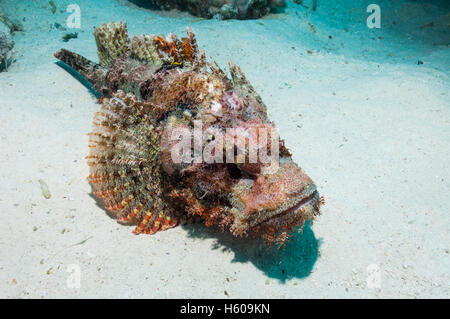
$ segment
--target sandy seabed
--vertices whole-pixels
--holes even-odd
[[[289,0],[285,11],[256,20],[240,21],[202,20],[185,13],[149,11],[126,1],[55,0],[57,10],[53,15],[48,1],[24,1],[2,0],[0,8],[6,13],[23,21],[26,30],[15,34],[16,63],[0,75],[0,215],[0,298],[136,297],[141,298],[348,298],[365,297],[449,298],[450,188],[450,101],[449,5],[405,1],[377,1],[383,12],[381,29],[367,29],[367,1],[319,1],[317,11],[313,13]],[[196,33],[199,45],[223,67],[229,59],[240,65],[267,105],[269,114],[300,166],[311,176],[326,199],[322,214],[313,225],[294,237],[284,250],[269,249],[249,239],[237,239],[201,225],[182,226],[150,236],[130,234],[133,228],[120,225],[108,216],[92,195],[87,179],[88,169],[85,159],[93,114],[100,107],[89,90],[55,64],[54,52],[63,47],[97,61],[93,28],[101,23],[126,19],[130,34],[174,32],[181,35],[189,24]],[[76,2],[82,9],[82,25],[77,38],[65,43],[60,39],[65,32],[55,27],[55,22],[65,26],[67,5]],[[39,183],[40,178],[48,184],[52,198],[44,199]],[[80,287],[72,285],[73,269],[80,271]]]

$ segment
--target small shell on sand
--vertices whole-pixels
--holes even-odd
[[[48,186],[44,180],[40,179],[37,181],[39,181],[43,197],[47,199],[51,198],[51,194]]]

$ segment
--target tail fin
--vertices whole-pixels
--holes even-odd
[[[61,61],[68,65],[76,71],[80,73],[84,76],[83,72],[84,73],[88,72],[93,69],[99,65],[76,53],[63,49],[61,49],[61,50],[55,53],[54,56]]]
[[[110,94],[109,90],[105,84],[107,70],[103,68],[98,64],[76,53],[63,49],[62,49],[54,54],[54,56],[61,61],[77,72],[89,82],[93,87],[96,91],[103,95],[107,96]]]

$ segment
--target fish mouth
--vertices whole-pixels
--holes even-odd
[[[322,201],[317,190],[312,186],[311,191],[308,195],[304,196],[288,208],[283,210],[278,211],[265,220],[255,226],[254,229],[260,229],[262,237],[269,246],[276,244],[280,247],[284,246],[289,240],[291,236],[290,233],[295,229],[299,227],[300,231],[307,221],[313,222],[315,216],[320,214],[320,206]]]
[[[277,217],[295,212],[309,206],[313,207],[317,207],[318,205],[319,198],[319,194],[317,190],[314,190],[311,194],[305,197],[300,200],[295,204],[289,208],[285,210],[284,210],[277,214],[272,217]]]
[[[252,226],[263,226],[274,227],[279,230],[280,226],[285,226],[301,224],[319,214],[320,196],[314,184],[310,184],[302,193],[301,191],[302,196],[295,197],[299,198],[291,204],[288,208],[275,211],[269,212],[265,218],[261,219]]]
[[[261,175],[249,181],[243,179],[233,188],[231,200],[232,205],[233,223],[230,229],[235,236],[250,234],[255,235],[259,233],[269,242],[285,242],[290,232],[320,214],[320,206],[323,201],[320,196],[316,186],[310,178],[295,164],[290,161],[280,166],[277,173],[269,176]]]

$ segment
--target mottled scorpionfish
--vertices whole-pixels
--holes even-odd
[[[199,51],[193,31],[187,27],[187,36],[179,40],[173,33],[167,36],[143,35],[129,38],[126,23],[118,22],[96,28],[94,33],[100,62],[96,63],[75,53],[62,49],[54,56],[82,75],[101,96],[101,110],[94,115],[94,128],[90,135],[90,152],[87,159],[90,170],[89,181],[92,185],[94,194],[103,200],[106,208],[120,223],[137,225],[133,232],[150,234],[194,220],[203,220],[206,226],[217,225],[236,236],[259,235],[268,243],[284,244],[292,231],[318,215],[323,201],[312,181],[292,159],[289,151],[277,136],[279,168],[269,173],[265,169],[268,163],[259,160],[250,162],[245,151],[243,160],[208,162],[194,160],[179,162],[173,160],[174,141],[167,138],[175,127],[194,128],[196,123],[202,123],[201,133],[207,133],[209,128],[226,135],[226,128],[258,128],[275,129],[274,125],[268,118],[265,104],[236,64],[229,63],[230,78],[213,60],[206,60],[204,51]],[[203,142],[210,143],[215,139],[207,136]]]

